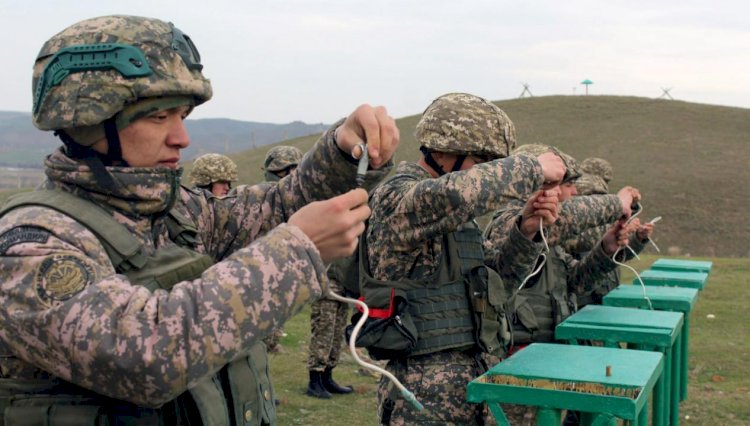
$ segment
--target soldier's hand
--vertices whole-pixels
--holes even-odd
[[[531,196],[527,202],[522,213],[521,230],[526,237],[532,239],[536,233],[540,230],[540,226],[549,226],[555,223],[558,218],[559,209],[559,187],[555,187],[550,189],[538,191]]]
[[[630,235],[634,229],[630,224],[626,224],[626,219],[620,219],[607,230],[602,240],[602,247],[607,255],[612,256],[618,249],[628,245]]]
[[[367,192],[362,189],[355,189],[339,196],[324,201],[312,202],[296,212],[289,218],[288,223],[298,227],[310,238],[318,249],[322,258],[325,263],[351,255],[357,247],[358,238],[365,228],[364,221],[370,216],[370,209],[367,204],[368,198]]]
[[[549,151],[537,157],[537,160],[541,165],[544,177],[545,187],[550,187],[559,183],[563,178],[566,172],[566,167],[562,159],[553,152]]]
[[[652,236],[654,229],[654,223],[648,222],[650,223],[641,224],[638,217],[631,222],[636,224],[635,229],[636,237],[640,240],[638,241],[644,242],[648,240]]]
[[[387,112],[384,106],[373,107],[366,104],[360,106],[346,118],[343,124],[335,130],[336,141],[340,149],[348,153],[352,153],[356,157],[362,155],[357,147],[361,142],[366,144],[369,156],[370,166],[376,169],[381,167],[390,160],[397,148],[400,140],[400,133],[395,121]]]
[[[622,218],[628,219],[632,213],[632,205],[637,202],[640,201],[641,197],[640,193],[635,187],[626,186],[616,193],[621,202],[623,211]]]

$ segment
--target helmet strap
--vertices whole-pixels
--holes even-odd
[[[436,162],[431,152],[427,147],[421,146],[420,149],[425,159],[425,163],[431,167],[440,177],[446,174],[446,173],[442,166]]]
[[[54,133],[60,138],[64,145],[66,154],[72,158],[82,160],[91,170],[95,178],[105,192],[112,193],[117,187],[113,178],[107,170],[102,160],[103,155],[97,152],[88,146],[84,146],[79,144],[63,130],[58,130]]]
[[[455,172],[460,170],[462,166],[463,162],[464,162],[467,156],[465,155],[458,155],[456,160],[452,168],[451,172]]]
[[[121,144],[115,118],[111,117],[103,122],[108,148],[106,156],[103,159],[107,165],[111,166],[116,165],[124,167],[128,167],[127,161],[122,158]]]

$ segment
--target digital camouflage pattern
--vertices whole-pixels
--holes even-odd
[[[89,167],[65,156],[58,150],[45,161],[47,179],[42,188],[67,191],[98,204],[135,235],[149,254],[158,248],[172,246],[163,217],[173,198],[179,198],[174,208],[195,223],[199,239],[195,250],[211,256],[217,263],[196,280],[179,282],[169,292],[132,285],[124,276],[116,274],[106,252],[92,232],[71,218],[45,207],[19,207],[0,218],[0,322],[0,369],[4,377],[18,380],[51,377],[68,381],[101,394],[151,408],[160,406],[246,353],[252,345],[301,309],[305,303],[320,296],[326,281],[325,267],[315,246],[300,229],[284,224],[290,215],[311,201],[326,199],[355,187],[356,166],[342,159],[329,130],[295,172],[278,184],[240,186],[222,200],[177,185],[181,171],[168,169],[107,167],[109,173],[118,184],[116,193],[102,194]],[[389,167],[367,172],[370,184],[389,172]]]
[[[558,155],[563,161],[566,167],[566,172],[563,178],[562,182],[567,182],[574,181],[581,177],[582,172],[576,160],[571,156],[554,147],[542,144],[525,144],[520,146],[513,151],[514,154],[527,154],[536,157],[550,151]]]
[[[201,62],[197,51],[181,32],[169,23],[150,18],[131,16],[104,16],[82,21],[71,26],[49,39],[40,50],[34,66],[32,88],[35,95],[46,67],[56,53],[67,47],[89,44],[115,43],[135,46],[143,53],[152,72],[144,76],[127,78],[114,69],[90,70],[79,72],[73,71],[58,84],[51,86],[35,105],[33,116],[34,125],[42,130],[66,129],[96,126],[123,110],[127,106],[143,99],[161,97],[187,97],[192,105],[199,105],[212,97],[211,83],[201,74],[201,68],[185,62]],[[48,82],[52,77],[52,69],[46,75]]]
[[[202,155],[195,160],[189,176],[192,185],[200,187],[206,186],[216,182],[224,181],[225,182],[233,182],[237,181],[237,166],[235,162],[228,157],[220,154],[212,153]]]
[[[311,331],[307,366],[308,370],[322,372],[327,368],[333,368],[337,366],[340,359],[341,352],[344,342],[345,329],[348,324],[349,307],[346,303],[327,298],[321,298],[311,304]],[[343,287],[338,283],[335,269],[338,263],[334,262],[329,268],[327,276],[329,280],[329,289],[339,295],[343,295]]]
[[[606,194],[609,193],[607,183],[599,176],[584,172],[581,177],[576,180],[575,184],[578,195]]]
[[[489,413],[486,405],[473,404],[466,402],[466,385],[472,380],[485,372],[487,368],[477,357],[466,352],[454,351],[445,351],[421,356],[408,358],[406,364],[393,360],[388,363],[387,370],[396,376],[406,388],[415,393],[416,399],[425,407],[419,412],[409,402],[400,397],[400,392],[384,375],[380,380],[378,390],[378,415],[381,425],[398,426],[416,425],[425,426],[466,425],[481,425]],[[387,416],[390,411],[389,422]]]
[[[467,93],[451,93],[439,97],[428,106],[417,125],[415,135],[420,144],[429,150],[454,154],[483,156],[492,159],[507,157],[516,145],[516,134],[514,125],[504,111],[485,99]]]
[[[544,179],[540,165],[535,159],[524,155],[520,155],[478,164],[467,170],[454,172],[435,178],[417,164],[404,162],[398,165],[394,176],[374,189],[370,198],[372,213],[366,233],[370,271],[375,279],[393,281],[423,278],[415,275],[416,270],[424,270],[424,277],[436,273],[443,252],[442,235],[458,230],[461,225],[498,208],[511,199],[523,199],[542,185]],[[395,402],[389,424],[475,424],[484,411],[483,406],[466,403],[466,384],[478,374],[478,364],[474,356],[465,351],[451,350],[422,356],[415,362],[408,358],[407,366],[402,368],[396,360],[389,361],[387,369],[399,378],[425,407],[423,412],[414,411],[397,392],[391,392],[386,381],[382,381],[378,392],[379,406],[383,407],[387,397]],[[528,255],[525,246],[515,248],[510,240],[505,249],[488,263],[497,270],[529,268],[534,265],[515,265],[535,258],[536,252]],[[379,414],[382,422],[384,413],[381,408]]]
[[[292,166],[297,166],[301,160],[304,154],[301,150],[293,146],[277,146],[272,148],[268,151],[264,160],[264,170],[273,171],[280,171]]]
[[[598,176],[604,180],[608,184],[613,177],[613,169],[611,164],[606,160],[601,158],[593,157],[591,158],[587,158],[582,162],[581,167],[582,171],[586,173],[592,174]]]
[[[573,197],[561,203],[558,222],[545,230],[549,246],[554,247],[575,235],[591,228],[615,222],[621,213],[622,206],[616,195],[598,195]],[[562,249],[561,259],[567,271],[568,292],[579,294],[584,294],[593,291],[597,281],[605,278],[609,272],[616,269],[617,265],[604,251],[601,244],[595,244],[591,251],[579,261]],[[518,227],[518,221],[524,206],[522,202],[514,202],[496,214],[488,226],[489,230],[485,247],[503,247],[511,230]],[[627,249],[618,253],[618,262],[624,262],[633,256]],[[635,242],[631,239],[633,249],[637,252],[643,249],[643,242]],[[516,288],[521,285],[525,276],[515,276],[514,284]],[[511,280],[514,276],[503,276],[503,280]],[[535,245],[544,246],[541,241]]]

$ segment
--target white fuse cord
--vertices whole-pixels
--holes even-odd
[[[645,284],[637,271],[632,267],[624,263],[619,262],[615,259],[619,253],[623,248],[623,247],[619,247],[611,258],[613,262],[618,265],[626,268],[632,272],[639,281],[642,291],[643,297],[646,301],[650,310],[654,310],[653,305],[650,298],[648,297]],[[634,218],[640,214],[643,209],[639,207],[638,211],[627,220],[626,225],[630,223]],[[636,252],[628,245],[624,247],[627,248],[639,261],[640,259]],[[649,223],[653,224],[661,220],[661,216],[658,216],[650,221]],[[655,243],[650,238],[648,239],[658,252],[659,250]]]

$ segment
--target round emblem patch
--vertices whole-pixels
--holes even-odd
[[[44,260],[39,269],[37,276],[37,291],[41,299],[46,302],[63,301],[68,299],[85,288],[90,281],[93,275],[92,269],[79,258],[71,255],[56,255]]]

